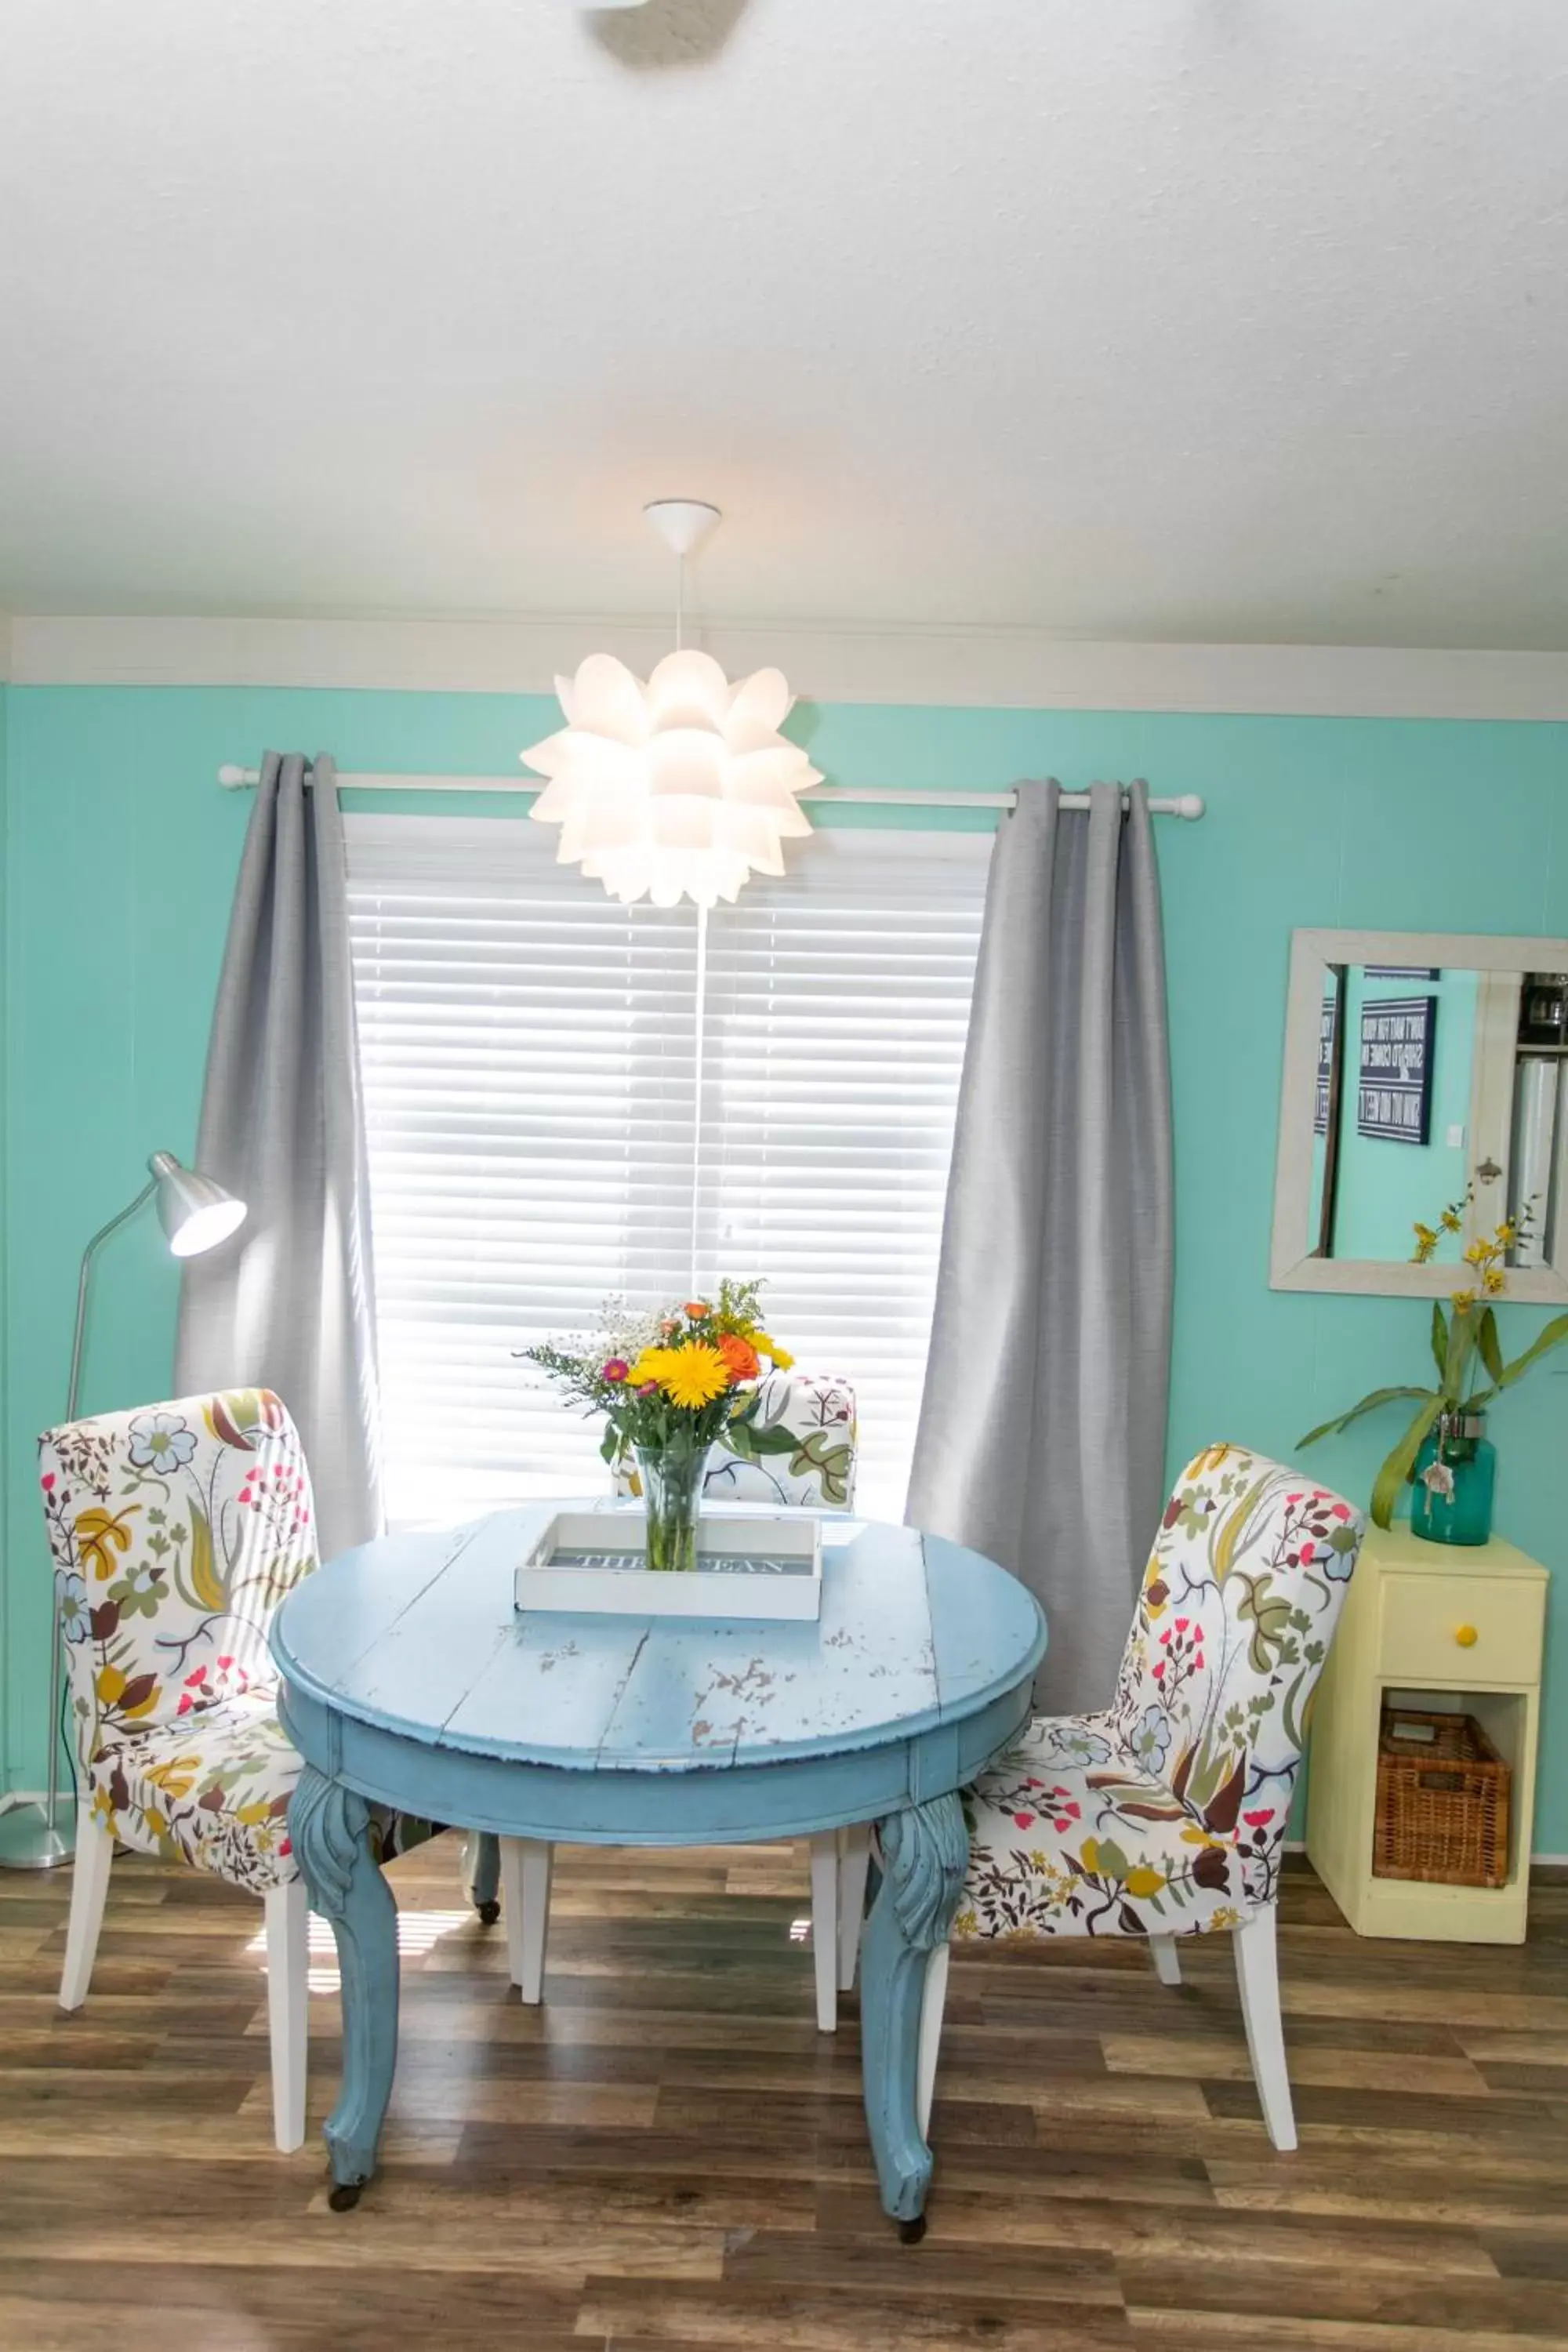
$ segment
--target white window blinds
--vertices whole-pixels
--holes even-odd
[[[862,1507],[900,1515],[919,1404],[989,845],[985,836],[835,829],[792,846],[787,877],[756,882],[710,918],[700,1024],[694,910],[623,908],[553,858],[553,837],[522,821],[351,816],[347,822],[353,954],[368,1129],[389,1510],[395,1521],[445,1518],[510,1498],[600,1487],[596,1428],[576,1418],[510,1352],[548,1334],[584,1328],[613,1292],[643,1305],[712,1286],[721,1273],[765,1275],[769,1323],[806,1369],[848,1376],[860,1398]]]

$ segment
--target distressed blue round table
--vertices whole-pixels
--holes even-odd
[[[289,1811],[290,1834],[313,1907],[332,1924],[341,1960],[343,2079],[325,2135],[340,2210],[373,2175],[396,2058],[398,1975],[395,1904],[367,1843],[368,1800],[478,1831],[537,1841],[665,1845],[776,1839],[877,1822],[882,1876],[862,1945],[861,2017],[866,2111],[884,2208],[912,2234],[922,2212],[932,2161],[917,2117],[918,2041],[927,1958],[946,1941],[966,1874],[967,1839],[958,1792],[1025,1722],[1047,1633],[1037,1603],[1019,1582],[980,1555],[910,1529],[850,1517],[823,1520],[824,1586],[819,1622],[749,1622],[516,1612],[512,1574],[555,1504],[501,1513],[458,1530],[384,1538],[329,1563],[287,1597],[273,1623],[282,1720],[306,1761]]]

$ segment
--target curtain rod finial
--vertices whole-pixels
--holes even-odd
[[[1187,793],[1178,797],[1174,803],[1174,812],[1183,820],[1194,821],[1203,818],[1205,813],[1205,804],[1203,797],[1195,793]]]

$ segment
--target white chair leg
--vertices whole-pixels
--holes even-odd
[[[812,1940],[816,1985],[817,2025],[821,2033],[836,2031],[838,1975],[838,1834],[835,1830],[816,1834],[810,1840]]]
[[[112,1832],[84,1805],[79,1809],[70,1908],[59,1998],[61,2009],[69,2011],[79,2008],[87,1996],[102,1920],[114,1843]]]
[[[1180,1959],[1176,1939],[1173,1936],[1152,1934],[1148,1939],[1152,1964],[1160,1982],[1166,1987],[1178,1987],[1182,1980]]]
[[[309,2000],[309,1905],[304,1881],[299,1877],[268,1892],[263,1900],[268,1983],[268,1998],[275,2144],[281,2152],[292,2152],[302,2147],[305,2138]]]
[[[843,1992],[853,1988],[862,1930],[869,1859],[869,1825],[843,1828],[838,1832],[837,1904],[838,1911],[838,1990]]]
[[[950,1966],[950,1947],[944,1943],[929,1956],[923,1987],[918,2054],[917,2094],[917,2116],[921,2137],[928,2141]]]
[[[546,1842],[502,1837],[500,1841],[502,1897],[510,1976],[525,2004],[537,2005],[542,1994],[554,1846]]]
[[[1276,1907],[1271,1906],[1255,1913],[1232,1933],[1245,2028],[1253,2072],[1269,2137],[1277,2150],[1292,2151],[1298,2145],[1283,2037],[1277,1961]]]

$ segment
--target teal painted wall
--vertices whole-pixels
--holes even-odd
[[[1419,1303],[1272,1294],[1266,1276],[1289,934],[1299,925],[1568,933],[1568,727],[846,707],[803,710],[795,726],[834,782],[984,791],[1049,772],[1078,787],[1098,776],[1147,775],[1159,793],[1202,792],[1208,821],[1161,825],[1176,1108],[1178,1265],[1171,1442],[1173,1462],[1220,1433],[1289,1455],[1299,1434],[1377,1382],[1422,1376],[1428,1310]],[[146,1150],[193,1145],[211,997],[248,802],[215,785],[220,761],[254,761],[265,744],[333,751],[343,767],[503,773],[552,722],[552,703],[531,698],[315,692],[12,688],[7,697],[8,1114],[5,1166],[9,1481],[5,1496],[6,1769],[12,1785],[37,1785],[44,1746],[47,1575],[30,1477],[33,1436],[63,1404],[76,1261],[85,1236],[137,1188]],[[160,1395],[168,1381],[176,1278],[149,1217],[115,1238],[100,1259],[84,1398],[88,1410]],[[1499,1410],[1500,1528],[1560,1571],[1568,1570],[1567,1381],[1547,1370],[1511,1394]],[[1568,1607],[1552,1611],[1539,1847],[1568,1853]],[[1314,1467],[1361,1497],[1395,1429],[1379,1424],[1318,1450]],[[1542,1315],[1514,1309],[1508,1352]]]
[[[6,1178],[9,1161],[8,1139],[10,1127],[7,1059],[9,1031],[7,1007],[9,861],[8,853],[8,763],[9,699],[7,684],[0,680],[0,1772],[7,1753],[8,1685],[5,1601],[6,1549],[5,1505],[10,1490],[6,1472],[9,1330],[6,1292]]]

